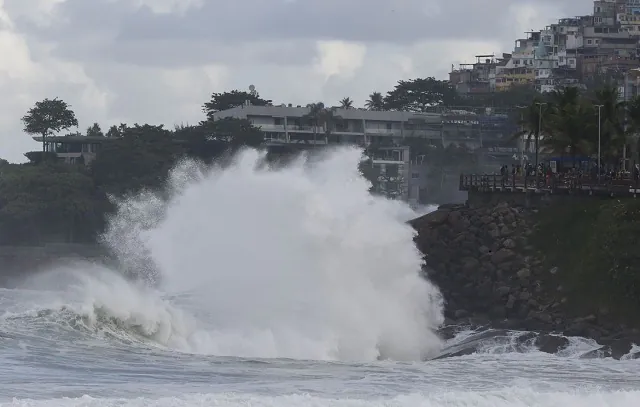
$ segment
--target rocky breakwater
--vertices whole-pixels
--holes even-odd
[[[504,329],[533,331],[545,333],[532,339],[536,346],[543,351],[554,353],[568,345],[569,341],[565,336],[580,336],[593,338],[603,345],[594,355],[613,356],[618,358],[630,351],[633,343],[640,343],[640,333],[607,323],[606,316],[582,315],[567,311],[567,297],[561,283],[556,277],[559,268],[545,264],[544,257],[529,243],[529,238],[534,232],[536,210],[503,202],[491,206],[443,205],[437,210],[409,222],[417,231],[416,244],[425,256],[427,277],[439,286],[445,300],[445,315],[449,325],[467,325]]]

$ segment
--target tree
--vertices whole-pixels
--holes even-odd
[[[207,126],[214,122],[203,122],[203,124],[191,126],[181,126],[174,131],[174,139],[182,145],[187,156],[200,160],[208,164],[222,156],[229,148],[229,144],[224,140],[219,140],[211,134],[212,128]]]
[[[24,131],[28,134],[37,134],[42,136],[43,152],[46,152],[46,137],[57,133],[63,130],[78,126],[78,122],[73,111],[67,103],[60,99],[46,99],[36,103],[34,107],[29,110],[25,116],[21,119],[24,125]]]
[[[353,100],[348,97],[344,97],[346,98],[341,99],[340,103],[342,108],[347,109],[349,109],[353,107]]]
[[[626,103],[627,122],[628,126],[627,131],[627,139],[631,149],[631,159],[637,163],[640,163],[640,157],[638,156],[640,139],[640,96],[637,96]]]
[[[45,161],[57,161],[57,154],[53,152],[31,151],[24,154],[24,156],[28,159],[30,163],[35,164],[39,164]]]
[[[601,136],[601,152],[603,160],[617,167],[617,159],[621,157],[626,140],[624,130],[624,103],[619,101],[619,93],[616,88],[608,86],[595,91],[596,104],[602,105],[600,110]],[[596,108],[596,115],[598,113]]]
[[[90,165],[90,173],[96,185],[101,191],[118,195],[138,191],[144,188],[157,188],[162,186],[170,170],[177,160],[184,155],[184,149],[173,137],[173,133],[162,126],[142,125],[137,125],[123,129],[121,137],[103,142],[102,147]]]
[[[513,137],[514,140],[520,140],[525,139],[525,150],[529,150],[530,146],[532,140],[539,141],[542,130],[547,122],[541,123],[540,116],[540,111],[541,111],[539,103],[546,103],[539,97],[534,99],[528,106],[521,107],[520,116],[518,123],[521,129]],[[548,105],[544,105],[542,109],[542,117],[545,118],[545,113],[548,109]]]
[[[96,194],[96,190],[90,177],[85,173],[84,168],[53,162],[47,162],[40,165],[9,165],[3,168],[3,175],[0,179],[0,244],[38,244],[50,241],[90,242],[103,225],[102,213],[105,200]]]
[[[418,112],[427,112],[438,106],[454,106],[458,101],[458,97],[456,91],[448,81],[437,80],[432,77],[403,81],[401,79],[392,91],[388,92],[384,99],[384,105],[390,110]]]
[[[214,113],[240,106],[248,102],[252,105],[259,106],[264,106],[273,104],[271,100],[262,99],[257,92],[248,92],[233,90],[229,92],[219,93],[212,93],[210,101],[205,103],[203,106],[203,111],[206,115],[208,120],[213,120]]]
[[[228,143],[229,147],[233,150],[243,147],[251,147],[256,148],[261,146],[264,142],[264,136],[261,130],[257,127],[253,126],[249,120],[229,117],[217,120],[202,122],[201,124],[206,131],[208,141],[220,141]]]
[[[336,114],[335,108],[327,109],[322,102],[318,102],[307,105],[309,112],[302,118],[311,122],[313,129],[313,134],[314,146],[316,146],[318,129],[323,127],[325,139],[325,144],[328,143],[328,138],[336,124],[341,122],[341,117]]]
[[[376,91],[369,95],[369,99],[366,101],[365,106],[368,110],[379,111],[385,110],[384,99],[381,93]]]
[[[550,98],[551,103],[546,116],[546,126],[547,136],[543,141],[543,146],[553,152],[562,156],[568,152],[571,156],[575,168],[577,154],[588,155],[593,153],[592,137],[595,129],[594,120],[594,110],[592,105],[580,97],[579,89],[575,87],[569,87],[551,93]]]
[[[112,125],[109,129],[105,136],[108,138],[117,138],[121,137],[120,131],[118,127],[114,125]]]
[[[99,124],[97,123],[93,123],[93,125],[87,128],[86,135],[86,136],[91,137],[104,137],[104,133],[103,133]]]

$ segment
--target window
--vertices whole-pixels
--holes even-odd
[[[592,40],[588,39],[590,40],[587,40],[587,44],[590,45],[592,44]]]
[[[274,118],[274,124],[278,126],[283,125],[283,119],[281,118]]]
[[[411,178],[414,179],[418,179],[419,177],[419,173],[412,173]]]
[[[392,123],[388,122],[390,123],[386,123],[386,128],[387,130],[391,130],[392,128]]]

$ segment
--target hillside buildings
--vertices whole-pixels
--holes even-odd
[[[593,2],[593,14],[584,16],[564,18],[538,31],[527,32],[524,37],[515,40],[512,52],[501,56],[487,55],[478,55],[474,64],[463,64],[450,72],[450,81],[461,94],[470,95],[480,92],[498,92],[510,89],[513,85],[524,84],[534,85],[539,92],[546,92],[569,85],[584,84],[599,75],[606,74],[619,80],[621,85],[626,90],[625,73],[633,69],[640,68],[639,50],[640,46],[640,0],[598,0]]]

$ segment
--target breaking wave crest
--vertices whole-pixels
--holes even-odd
[[[368,182],[358,173],[361,150],[342,148],[311,161],[303,157],[285,168],[273,169],[264,164],[264,154],[253,149],[241,152],[230,167],[206,168],[195,162],[184,162],[173,170],[166,191],[143,193],[118,202],[118,208],[103,239],[118,256],[126,277],[98,265],[78,265],[37,277],[34,281],[51,288],[52,281],[57,287],[60,310],[75,312],[86,329],[127,333],[179,351],[226,356],[331,360],[420,360],[437,353],[442,344],[434,331],[442,322],[442,299],[437,289],[421,276],[422,257],[413,242],[414,230],[405,223],[409,209],[405,204],[370,195]]]

